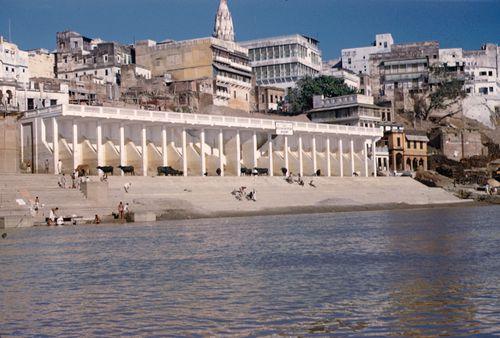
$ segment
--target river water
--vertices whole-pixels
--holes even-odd
[[[0,241],[0,336],[106,336],[223,335],[227,336],[268,335],[330,335],[365,336],[410,335],[414,336],[500,335],[500,207],[485,207],[258,217],[166,222],[156,225],[90,226],[9,230],[7,238]]]

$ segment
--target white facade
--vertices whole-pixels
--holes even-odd
[[[28,58],[29,76],[34,77],[55,78],[55,55],[47,50],[43,49],[37,49],[28,51]]]
[[[344,69],[340,69],[336,68],[327,67],[323,69],[322,74],[343,80],[346,85],[353,89],[359,90],[360,88],[361,83],[360,76],[348,70]]]
[[[369,63],[370,55],[376,53],[389,52],[391,51],[391,47],[394,43],[393,36],[389,33],[384,34],[378,34],[376,35],[374,44],[372,46],[344,49],[342,49],[342,67],[351,71],[357,74],[370,74],[370,68]]]
[[[1,35],[0,38],[0,81],[7,82],[16,82],[22,84],[27,84],[29,79],[28,62],[28,53],[19,49],[17,45],[5,41]]]
[[[241,42],[240,45],[248,49],[249,53],[250,61],[258,85],[265,85],[283,88],[287,88],[294,87],[297,81],[306,76],[315,76],[321,73],[322,67],[322,59],[318,41],[312,38],[297,34],[295,35],[277,37]]]
[[[291,172],[307,176],[314,175],[319,169],[324,176],[353,176],[355,172],[368,177],[376,167],[375,157],[367,151],[382,137],[382,129],[347,126],[229,116],[188,114],[160,111],[150,111],[104,107],[97,107],[73,105],[62,105],[26,112],[21,121],[21,160],[33,162],[34,173],[43,170],[45,161],[50,160],[52,172],[56,173],[57,163],[61,160],[68,173],[81,164],[88,164],[94,174],[97,166],[113,166],[118,174],[117,165],[130,165],[143,175],[156,175],[158,166],[169,166],[182,171],[184,176],[214,176],[220,168],[220,176],[240,176],[242,168],[267,168],[270,175],[282,175],[281,167]],[[284,135],[279,132],[277,122],[281,125],[286,124],[288,132]]]
[[[466,66],[465,68],[465,72],[467,76],[467,80],[465,85],[465,89],[467,93],[478,95],[495,95],[499,94],[499,84],[500,80],[497,75],[497,69],[492,67]]]
[[[46,84],[45,87],[43,82],[31,81],[26,86],[21,87],[15,84],[4,84],[0,83],[0,109],[2,108],[7,111],[24,111],[69,103],[68,85],[63,83],[57,84]]]

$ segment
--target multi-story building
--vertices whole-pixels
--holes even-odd
[[[16,44],[6,41],[0,36],[0,111],[5,112],[16,112],[45,107],[64,103],[68,103],[68,87],[62,84],[46,83],[46,79],[30,78],[30,57],[28,52],[20,50]],[[37,73],[35,68],[35,75]]]
[[[390,117],[390,108],[386,108],[375,105],[373,97],[359,94],[353,94],[338,97],[326,98],[323,96],[313,96],[313,108],[308,113],[309,120],[318,123],[340,124],[345,125],[367,127],[378,127],[382,121],[382,112],[385,118]]]
[[[394,111],[401,111],[407,109],[411,109],[412,105],[410,98],[411,91],[418,90],[425,88],[429,85],[431,76],[430,67],[439,63],[439,43],[436,41],[429,41],[408,44],[392,45],[390,52],[371,54],[370,59],[370,70],[371,86],[372,92],[377,101],[388,101],[392,102]]]
[[[288,89],[295,86],[296,82],[300,79],[306,76],[314,76],[319,75],[322,69],[322,58],[319,43],[316,39],[304,35],[294,34],[296,35],[283,36],[247,41],[239,43],[244,47],[248,49],[252,68],[258,85],[266,85]]]
[[[284,109],[285,93],[285,89],[277,87],[261,86],[256,86],[254,90],[255,98],[254,96],[255,104],[255,111],[263,113],[276,112]]]
[[[212,79],[212,86],[209,90],[213,95],[213,104],[249,111],[250,105],[252,82],[252,69],[249,63],[248,50],[235,43],[233,26],[231,17],[226,0],[221,0],[215,24],[214,36],[205,38],[181,41],[166,41],[158,43],[151,40],[138,41],[135,46],[137,63],[150,69],[153,77],[170,76],[173,81],[191,81],[208,78]]]
[[[361,86],[361,78],[355,73],[349,70],[341,68],[330,67],[327,63],[323,65],[322,75],[330,76],[336,78],[343,80],[344,83],[352,89],[359,91]]]
[[[406,130],[401,126],[394,126],[385,130],[384,137],[383,139],[388,148],[389,156],[389,169],[396,172],[407,171],[415,171],[420,167],[427,169],[428,158],[427,151],[427,146],[429,139],[424,131]]]
[[[377,34],[373,43],[372,46],[344,49],[342,49],[342,67],[351,71],[357,74],[370,74],[370,55],[378,53],[389,52],[391,51],[391,47],[394,43],[393,36],[389,33],[384,34]]]
[[[21,84],[27,84],[29,79],[28,62],[28,53],[19,49],[17,45],[13,43],[5,41],[1,35],[0,37],[0,81]]]
[[[454,128],[445,127],[435,128],[431,134],[431,145],[440,150],[445,157],[457,161],[474,156],[487,155],[488,152],[486,147],[482,143],[481,133],[477,129],[467,128],[457,130]]]
[[[57,32],[56,74],[58,79],[71,80],[81,80],[82,77],[89,76],[99,79],[106,83],[115,84],[120,85],[120,78],[121,66],[134,63],[132,48],[115,42],[105,42],[99,39],[92,39],[72,31]]]

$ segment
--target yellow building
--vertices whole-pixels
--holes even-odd
[[[389,152],[389,168],[393,171],[416,171],[421,166],[425,169],[427,169],[428,162],[427,147],[429,140],[425,132],[413,130],[405,130],[401,127],[390,127],[385,133],[385,137]]]

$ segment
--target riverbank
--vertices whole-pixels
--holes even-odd
[[[201,219],[242,217],[267,216],[294,215],[316,214],[331,213],[349,213],[371,211],[409,210],[430,209],[455,208],[486,207],[492,205],[489,203],[479,202],[471,200],[466,200],[462,203],[453,203],[433,204],[413,205],[404,203],[392,204],[378,204],[362,205],[340,206],[300,206],[292,208],[266,208],[259,210],[246,211],[242,210],[213,212],[214,213],[200,213],[193,210],[185,210],[179,209],[171,210],[167,210],[157,218],[157,221],[176,220]]]
[[[408,177],[305,177],[303,185],[287,183],[283,177],[172,177],[113,176],[109,178],[107,183],[100,183],[97,177],[90,178],[98,187],[99,193],[86,199],[77,189],[62,189],[57,186],[57,176],[49,175],[13,175],[9,177],[0,177],[6,182],[0,182],[0,192],[4,198],[0,212],[25,211],[37,195],[44,206],[35,216],[34,223],[42,224],[51,208],[59,207],[59,215],[84,220],[93,219],[96,214],[105,222],[115,222],[110,215],[116,213],[119,202],[128,203],[130,211],[138,216],[142,220],[186,219],[203,218],[314,213],[425,208],[453,205],[461,206],[469,203],[440,188],[430,188]],[[255,201],[243,197],[238,199],[232,192],[244,187],[246,192],[255,191]],[[15,202],[19,198],[23,199],[27,206],[21,207]],[[123,185],[131,183],[130,189],[126,192]]]

